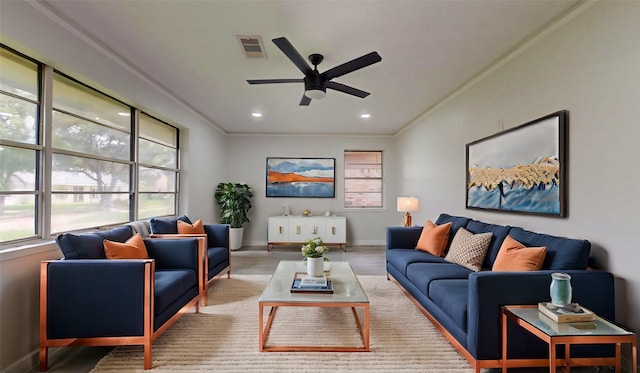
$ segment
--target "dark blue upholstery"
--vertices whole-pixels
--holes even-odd
[[[229,225],[225,224],[212,224],[203,226],[207,235],[207,240],[208,272],[208,280],[210,280],[230,265],[229,256]]]
[[[469,281],[466,279],[455,280],[457,279],[449,279],[447,280],[433,280],[429,288],[429,298],[457,324],[461,330],[467,330],[467,309],[469,294]]]
[[[490,224],[470,219],[442,214],[435,223],[440,224],[452,221],[452,232],[463,226],[472,233],[492,232],[494,237],[484,263],[485,271],[475,272],[413,248],[419,237],[420,227],[405,228],[387,227],[387,244],[386,257],[388,274],[414,298],[474,359],[498,361],[501,355],[500,336],[500,307],[504,305],[535,304],[541,301],[549,301],[550,274],[560,269],[572,275],[573,300],[596,312],[599,316],[614,321],[614,284],[612,274],[608,272],[585,270],[591,244],[586,240],[564,238],[526,231],[520,228]],[[521,272],[493,272],[489,270],[507,234],[527,246],[547,246],[548,260],[541,271]],[[520,328],[510,327],[508,353],[511,358],[545,358],[548,354],[548,346]],[[582,357],[591,356],[612,357],[614,352],[611,345],[571,346],[571,356]]]
[[[156,271],[155,276],[155,313],[158,314],[165,310],[168,306],[185,293],[197,283],[197,272],[192,270],[175,270],[164,270]]]
[[[502,243],[511,229],[511,227],[485,223],[475,220],[470,220],[465,228],[470,232],[474,234],[489,232],[493,233],[487,253],[483,262],[482,268],[491,269],[498,253]]]
[[[581,269],[586,269],[590,253],[591,243],[586,240],[573,239],[531,232],[517,227],[511,230],[509,234],[510,236],[527,247],[533,247],[546,246],[546,256],[543,264],[542,269],[560,270]]]
[[[122,226],[113,229],[80,234],[70,233],[62,234],[56,237],[56,242],[66,259],[93,259],[106,258],[105,254],[103,241],[106,240],[118,242],[125,242],[133,236],[132,229],[128,226]]]
[[[185,222],[189,224],[193,224],[185,214],[177,218],[171,218],[167,219],[153,218],[150,221],[151,234],[178,234],[177,221],[180,220]]]
[[[450,246],[453,239],[459,228],[465,227],[471,219],[464,217],[448,215],[442,212],[435,222],[436,225],[441,225],[446,223],[451,222],[452,224],[450,231],[447,248]]]

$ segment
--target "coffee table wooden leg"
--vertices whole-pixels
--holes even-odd
[[[618,373],[621,371],[621,366],[620,362],[621,358],[621,343],[616,343],[615,352],[615,372]]]
[[[550,343],[549,341],[549,372],[551,373],[555,373],[556,371],[556,347],[555,343],[551,341]]]
[[[502,351],[502,373],[506,373],[508,368],[507,367],[507,318],[506,314],[502,308],[501,310],[501,339],[502,347],[501,345]]]
[[[570,344],[566,343],[568,344],[565,344],[565,372],[569,373],[571,368],[570,363]]]

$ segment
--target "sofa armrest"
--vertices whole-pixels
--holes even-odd
[[[467,348],[475,357],[483,359],[500,359],[500,307],[504,305],[514,305],[537,304],[538,302],[550,300],[549,290],[551,281],[551,274],[556,271],[546,270],[544,271],[520,272],[477,272],[469,275],[468,329],[467,342]],[[613,321],[615,314],[614,287],[614,279],[612,273],[601,271],[572,270],[565,272],[571,275],[571,283],[573,291],[572,301],[579,303],[604,318]]]
[[[143,336],[145,324],[145,290],[152,296],[154,261],[150,259],[138,260],[76,259],[78,260],[64,260],[44,261],[41,265],[41,300],[40,305],[41,333],[49,339],[125,336]],[[151,315],[146,315],[149,320]]]
[[[148,255],[156,261],[155,265],[158,270],[173,269],[192,269],[198,273],[202,273],[202,260],[205,242],[204,237],[181,237],[183,238],[161,239],[146,239],[144,240]]]
[[[406,248],[415,248],[420,237],[422,231],[422,227],[416,227],[388,227],[386,240],[387,250],[391,249]]]

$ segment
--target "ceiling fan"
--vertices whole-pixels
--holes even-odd
[[[270,79],[246,80],[250,84],[296,83],[303,82],[305,87],[305,91],[299,105],[304,106],[308,106],[312,99],[320,99],[325,96],[327,88],[335,90],[362,98],[367,97],[370,93],[339,83],[332,81],[333,79],[381,61],[380,55],[375,51],[362,56],[330,69],[322,73],[318,71],[317,66],[323,61],[323,55],[316,53],[309,55],[309,60],[314,67],[312,70],[301,55],[285,37],[272,39],[273,43],[305,74],[304,78],[296,79]]]

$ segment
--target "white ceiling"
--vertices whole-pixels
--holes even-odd
[[[472,1],[313,1],[117,1],[45,0],[46,4],[74,27],[80,29],[98,44],[104,45],[128,64],[227,133],[327,134],[388,135],[396,133],[496,61],[574,6],[579,1],[507,1],[476,0]],[[372,93],[363,99],[330,90],[323,100],[313,100],[308,107],[298,105],[304,89],[302,83],[263,85],[248,85],[246,79],[302,78],[302,74],[270,40],[285,36],[304,57],[312,53],[324,54],[325,59],[319,67],[320,72],[375,50],[383,57],[381,62],[334,80]],[[268,59],[246,59],[235,35],[261,35]],[[263,118],[252,118],[252,111],[262,112]],[[360,113],[371,113],[371,119],[360,119]]]

